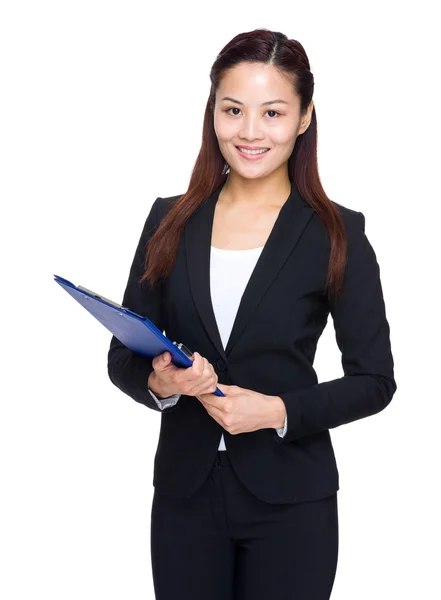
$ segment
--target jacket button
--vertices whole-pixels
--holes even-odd
[[[220,371],[224,371],[226,368],[226,364],[224,360],[222,359],[218,359],[216,362],[217,369]]]

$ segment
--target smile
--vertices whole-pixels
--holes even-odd
[[[240,155],[244,158],[248,160],[257,160],[262,159],[264,155],[270,151],[270,149],[252,150],[241,149],[240,147],[236,147]]]

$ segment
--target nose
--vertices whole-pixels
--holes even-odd
[[[239,137],[243,139],[248,141],[252,141],[258,139],[262,139],[262,133],[260,129],[260,122],[258,116],[249,115],[251,116],[244,117],[243,122],[242,120],[243,125],[241,129]]]

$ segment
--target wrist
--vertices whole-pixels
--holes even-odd
[[[285,420],[287,413],[285,404],[281,397],[277,396],[268,396],[271,399],[272,407],[271,413],[272,417],[272,422],[271,427],[275,429],[284,428]]]

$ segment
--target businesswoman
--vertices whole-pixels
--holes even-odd
[[[389,404],[396,389],[388,325],[376,256],[365,232],[365,215],[328,199],[320,183],[317,164],[317,120],[313,100],[314,81],[303,46],[280,33],[261,29],[237,35],[219,53],[210,71],[211,88],[204,116],[202,143],[186,193],[177,196],[156,198],[148,215],[136,250],[122,304],[149,319],[173,341],[184,343],[195,355],[190,368],[175,368],[168,352],[150,359],[131,351],[113,336],[107,358],[110,381],[134,400],[161,413],[160,435],[154,462],[154,493],[151,515],[151,559],[156,598],[160,600],[266,600],[277,597],[296,600],[324,600],[330,597],[336,572],[338,549],[337,495],[339,478],[329,430],[382,411]],[[319,384],[313,366],[317,344],[331,312],[345,376]],[[214,394],[217,385],[225,396]]]

